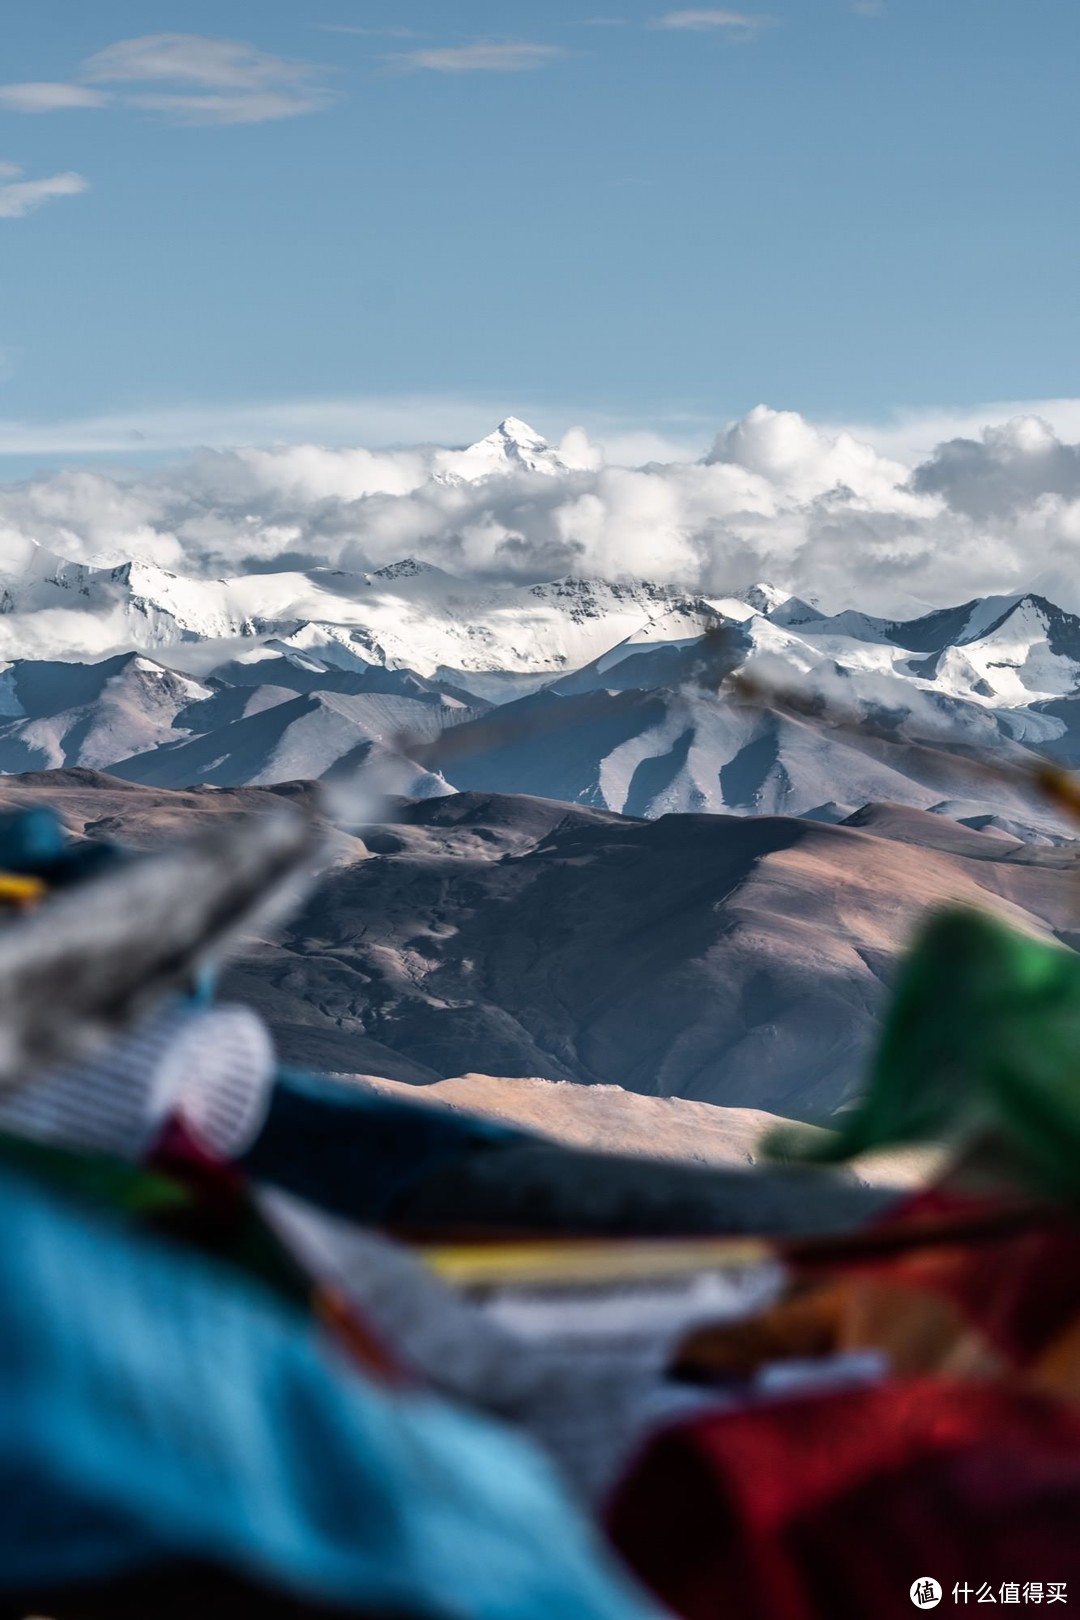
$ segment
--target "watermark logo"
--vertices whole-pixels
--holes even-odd
[[[913,1604],[920,1609],[929,1609],[935,1607],[940,1603],[943,1593],[940,1583],[929,1577],[922,1577],[913,1582],[909,1590],[909,1594]]]
[[[956,1604],[966,1604],[970,1602],[999,1604],[1044,1604],[1048,1606],[1056,1603],[1067,1604],[1067,1583],[1038,1581],[1018,1582],[1003,1582],[995,1589],[988,1581],[977,1585],[965,1581],[955,1583],[951,1594]],[[911,1589],[912,1601],[917,1603],[916,1590],[920,1583],[916,1581]]]

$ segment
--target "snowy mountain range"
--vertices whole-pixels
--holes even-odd
[[[292,778],[369,778],[377,793],[423,798],[469,790],[527,793],[650,818],[674,811],[782,813],[840,821],[870,801],[887,800],[1056,838],[1067,830],[1024,786],[1022,770],[1040,755],[1080,762],[1080,620],[1040,595],[992,596],[896,622],[852,611],[835,614],[766,585],[709,596],[646,580],[563,578],[526,584],[459,575],[411,557],[369,572],[314,568],[189,578],[141,561],[94,567],[21,542],[0,567],[0,771],[83,766],[156,787],[261,785]],[[464,484],[507,476],[572,477],[574,465],[524,424],[512,419],[468,450],[438,453],[433,479]],[[1012,773],[1000,781],[982,767],[989,758]],[[726,684],[737,671],[753,679],[753,689]]]

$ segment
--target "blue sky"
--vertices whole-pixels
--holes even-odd
[[[53,462],[94,440],[85,423],[130,423],[132,450],[171,420],[173,437],[278,435],[306,417],[322,437],[419,438],[515,410],[558,432],[572,420],[663,427],[726,420],[762,401],[832,420],[878,420],[897,410],[1076,395],[1079,123],[1075,113],[1080,7],[1072,0],[775,0],[739,10],[613,0],[551,0],[543,7],[454,0],[38,0],[5,15],[0,99],[0,413],[15,466]]]

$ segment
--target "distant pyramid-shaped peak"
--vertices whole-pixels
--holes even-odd
[[[559,474],[568,470],[567,464],[540,433],[519,418],[508,416],[491,433],[463,450],[442,452],[437,458],[435,477],[443,482],[471,481],[520,471],[549,474]]]
[[[511,415],[504,419],[488,438],[498,440],[524,448],[541,449],[548,448],[547,440],[528,424],[519,418]]]

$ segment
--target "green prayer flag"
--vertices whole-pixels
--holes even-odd
[[[1027,936],[976,910],[950,910],[936,916],[921,935],[904,966],[864,1098],[829,1138],[810,1141],[779,1131],[766,1142],[768,1152],[831,1162],[897,1144],[929,1141],[962,1144],[989,1133],[1012,1149],[1018,1169],[1042,1191],[1062,1198],[1080,1193],[1080,954],[1056,943]]]

